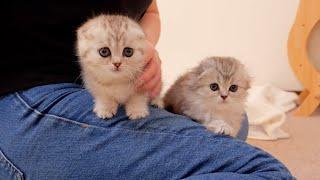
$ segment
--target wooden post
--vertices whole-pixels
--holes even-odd
[[[320,72],[314,67],[309,59],[308,55],[307,46],[309,36],[312,30],[315,26],[320,20],[320,0],[301,0],[300,3],[295,21],[290,33],[288,43],[288,55],[290,64],[295,74],[304,87],[304,91],[300,97],[301,104],[295,112],[295,115],[302,116],[308,116],[312,114],[320,104]]]

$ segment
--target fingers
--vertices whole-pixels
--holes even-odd
[[[140,77],[138,81],[138,88],[140,88],[146,84],[157,75],[159,70],[161,69],[160,64],[156,61],[157,57],[156,56],[152,58],[146,66],[144,71],[142,75]]]
[[[161,60],[159,57],[158,53],[154,48],[152,44],[148,44],[148,46],[146,52],[146,57],[145,61],[146,65],[145,66],[144,71],[137,81],[136,85],[138,90],[144,91],[148,92],[152,99],[153,98],[155,97],[160,93],[162,85],[161,76]]]
[[[151,93],[150,95],[151,99],[153,99],[158,96],[161,90],[162,85],[162,81],[160,81],[162,80],[158,81],[158,83]]]
[[[152,79],[147,82],[143,85],[142,89],[146,91],[151,90],[152,90],[156,87],[159,82],[160,80],[161,82],[161,70],[159,69],[157,73],[156,73],[154,77],[152,77]]]
[[[156,51],[153,45],[148,41],[147,40],[147,45],[145,59],[145,64],[148,64],[152,59],[155,55]]]

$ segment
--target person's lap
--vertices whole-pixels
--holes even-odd
[[[128,120],[123,108],[119,109],[118,114],[110,120],[103,120],[96,117],[92,110],[93,103],[92,98],[87,91],[75,84],[57,84],[33,88],[29,90],[13,94],[0,99],[0,177],[16,177],[23,176],[27,179],[143,179],[176,179],[192,177],[199,179],[204,178],[253,178],[291,178],[290,174],[282,164],[264,152],[254,148],[242,141],[214,134],[208,131],[202,126],[185,117],[169,113],[164,110],[150,107],[150,116],[140,120]],[[246,136],[247,125],[241,133],[242,138]]]

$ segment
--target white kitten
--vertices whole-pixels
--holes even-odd
[[[95,103],[94,112],[101,118],[110,118],[117,113],[118,106],[121,104],[125,105],[126,113],[130,119],[136,119],[145,117],[149,114],[148,105],[149,99],[147,94],[143,92],[137,92],[134,85],[137,78],[143,70],[145,64],[144,60],[144,56],[146,49],[146,41],[144,32],[138,23],[125,16],[115,15],[101,15],[88,21],[77,30],[77,51],[80,61],[84,83],[86,87],[93,96]]]
[[[164,99],[165,107],[178,114],[186,115],[203,124],[210,130],[216,133],[230,135],[234,137],[239,131],[243,117],[248,88],[250,87],[250,78],[243,65],[236,59],[229,57],[212,57],[204,60],[196,67],[179,78],[167,92]]]

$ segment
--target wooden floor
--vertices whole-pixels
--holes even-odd
[[[311,117],[303,118],[299,117],[295,117],[289,113],[288,118],[282,129],[291,134],[291,138],[282,140],[274,141],[267,141],[253,140],[249,139],[247,142],[264,150],[268,152],[277,158],[286,165],[295,177],[300,180],[320,180],[320,108]]]

